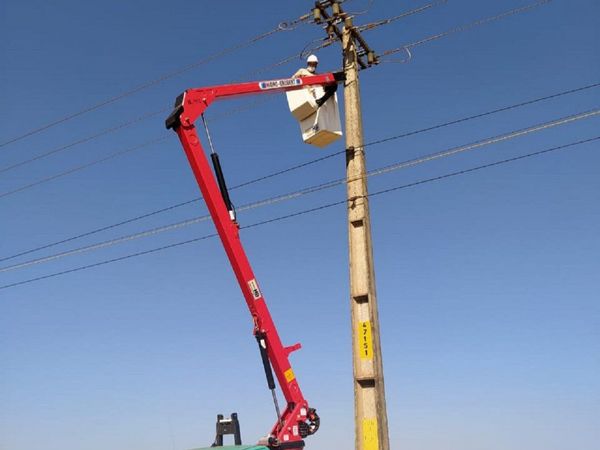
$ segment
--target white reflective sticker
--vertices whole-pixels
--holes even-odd
[[[252,279],[247,283],[254,300],[259,300],[262,296],[257,283],[255,279]]]

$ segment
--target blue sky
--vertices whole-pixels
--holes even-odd
[[[600,192],[598,143],[593,143],[372,198],[371,208],[375,258],[392,447],[418,450],[593,449],[600,438],[596,419],[600,413],[600,306],[598,300]],[[211,443],[216,413],[239,412],[245,442],[253,442],[273,425],[274,415],[251,332],[252,325],[219,241],[213,239],[0,291],[0,450],[186,449]],[[0,7],[0,143],[194,62],[306,13],[313,2],[86,2],[3,1]],[[553,1],[536,9],[416,47],[410,64],[387,63],[361,73],[365,137],[368,142],[597,82],[600,69],[597,1]],[[306,398],[321,412],[322,430],[308,442],[313,450],[352,448],[354,439],[345,210],[339,207],[243,231],[242,239],[285,343],[303,342],[303,349],[291,357]],[[198,190],[177,139],[163,128],[164,113],[127,128],[0,174],[0,194],[151,139],[167,136],[168,140],[0,199],[0,258],[197,197]],[[324,32],[312,24],[278,34],[97,110],[0,148],[0,170],[147,113],[170,107],[176,95],[187,88],[256,78],[251,73],[298,52]],[[206,113],[230,186],[342,149],[340,144],[323,150],[304,145],[282,96],[254,103],[249,98],[215,105]],[[599,107],[598,88],[368,148],[368,168],[372,169]],[[370,179],[372,192],[595,136],[600,122],[595,117]],[[450,0],[446,4],[364,34],[373,48],[380,52],[528,3],[524,1],[483,2]],[[212,224],[205,222],[114,246],[0,274],[1,286],[213,233]],[[342,156],[231,193],[238,205],[345,176]],[[193,204],[44,251],[2,262],[8,265],[206,214],[203,204]],[[244,225],[344,199],[343,186],[240,214]],[[368,13],[355,18],[359,24],[395,15],[426,3],[375,1]],[[339,46],[318,52],[323,70],[340,68]],[[263,78],[287,77],[303,63],[299,60],[259,75]],[[362,10],[367,1],[349,0],[348,10]],[[228,116],[228,111],[250,105],[250,109]]]

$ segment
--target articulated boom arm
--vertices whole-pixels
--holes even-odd
[[[190,89],[181,94],[176,100],[174,112],[166,119],[166,127],[175,129],[177,131],[180,125],[187,126],[193,125],[195,121],[213,101],[220,99],[231,98],[248,95],[274,93],[301,89],[310,86],[323,86],[334,85],[343,80],[343,73],[337,72],[305,77],[274,80],[258,81]]]
[[[289,354],[300,348],[300,343],[287,347],[283,346],[276,328],[239,237],[239,228],[229,202],[223,177],[218,172],[219,184],[213,174],[198,137],[194,122],[206,109],[215,100],[253,94],[263,94],[301,89],[313,85],[327,86],[334,85],[344,78],[341,74],[328,73],[307,77],[253,82],[216,86],[187,90],[177,98],[174,112],[166,119],[166,127],[174,129],[179,137],[224,247],[253,319],[254,325],[254,333],[258,341],[266,371],[269,387],[273,391],[275,387],[269,364],[273,369],[287,404],[264,444],[275,449],[301,449],[304,445],[303,438],[315,432],[319,424],[319,420],[314,409],[310,408],[301,391],[289,361]],[[216,155],[212,155],[214,164]],[[220,172],[220,166],[216,169]]]

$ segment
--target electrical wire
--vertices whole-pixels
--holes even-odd
[[[162,109],[146,113],[137,117],[136,118],[105,129],[99,132],[86,137],[50,150],[37,155],[28,159],[21,161],[0,169],[0,174],[2,174],[20,167],[66,150],[81,144],[86,143],[101,137],[115,132],[131,126],[142,121],[160,114],[171,110],[173,108],[162,108]]]
[[[378,175],[403,168],[409,167],[438,159],[451,156],[473,150],[482,147],[498,143],[537,132],[600,115],[600,108],[582,113],[571,115],[555,120],[508,133],[500,135],[448,150],[431,154],[408,161],[394,164],[383,167],[369,173],[369,176]]]
[[[559,119],[524,128],[442,151],[433,153],[417,158],[400,162],[369,171],[364,176],[369,177],[377,176],[442,158],[451,156],[494,144],[573,122],[600,115],[600,109],[567,116]],[[24,268],[81,253],[108,247],[136,239],[150,236],[209,220],[209,215],[202,216],[178,222],[98,243],[40,258],[0,268],[0,273]],[[342,178],[262,200],[245,205],[237,209],[238,212],[245,211],[297,198],[337,186],[356,181],[363,177],[350,179]]]
[[[154,116],[160,113],[164,113],[171,110],[171,108],[164,108],[157,111],[149,112],[130,121],[124,122],[95,134],[79,140],[70,143],[7,167],[0,169],[0,174],[57,153],[117,131]],[[11,195],[80,171],[150,145],[167,139],[165,137],[136,145],[136,146],[116,152],[106,157],[101,158],[82,165],[78,165],[61,172],[10,190],[0,193],[0,198]],[[273,98],[272,95],[259,99],[247,105],[232,109],[221,114],[206,119],[207,122],[212,122],[216,120],[220,120],[238,113],[252,109],[257,105],[264,103]],[[308,45],[299,53],[271,65],[258,70],[252,73],[258,73],[268,71],[274,68],[285,64],[297,58],[302,58],[306,51],[310,52],[324,47],[330,43],[324,43],[326,44],[307,49]]]
[[[594,88],[600,86],[600,82],[592,84],[543,97],[486,112],[481,114],[467,117],[407,133],[399,136],[395,136],[387,139],[393,139],[402,138],[448,126],[498,113],[544,101]],[[343,150],[333,154],[324,156],[299,165],[248,182],[234,188],[240,187],[280,175],[327,159],[341,153],[346,152]],[[241,108],[227,112],[216,118],[208,118],[207,121],[212,121],[217,120],[253,107],[257,104],[255,103],[250,106],[245,106]],[[49,178],[47,182],[64,175],[60,174]],[[0,198],[14,192],[0,193]],[[43,179],[41,182],[32,183],[32,187],[45,182]],[[20,192],[28,187],[28,186],[14,190]],[[273,97],[265,97],[267,100]],[[73,172],[68,169],[68,173]],[[364,146],[372,145],[371,143]]]
[[[467,24],[458,26],[448,30],[399,47],[385,51],[379,57],[385,57],[396,53],[410,51],[410,49],[447,36],[461,32],[511,16],[525,12],[542,6],[551,2],[553,0],[541,0],[522,7],[512,9],[496,15],[480,19]]]
[[[309,42],[299,53],[296,53],[276,62],[262,68],[260,68],[249,73],[250,76],[254,76],[263,73],[267,72],[284,65],[296,60],[303,60],[310,54],[327,47],[336,41],[334,39],[324,38],[319,38]],[[318,42],[321,43],[318,45],[313,45]]]
[[[7,191],[0,193],[0,199],[23,191],[77,172],[114,159],[140,149],[165,141],[173,135],[163,133],[163,135],[156,138],[110,154],[87,163],[74,166],[68,169],[55,174]],[[270,97],[265,97],[238,108],[232,109],[223,113],[206,119],[207,122],[214,122],[231,116],[244,111],[252,109],[258,105],[267,101]],[[41,158],[46,155],[40,155],[28,161],[24,161],[11,167],[16,167]],[[45,154],[48,155],[70,147],[65,146]],[[95,137],[89,137],[86,141],[93,139]],[[77,144],[70,144],[71,147]],[[166,110],[161,110],[160,113]],[[11,169],[7,168],[5,171]]]
[[[600,86],[600,82],[595,83],[559,92],[549,95],[498,108],[481,113],[469,116],[400,134],[381,139],[364,144],[363,148],[428,132],[436,130],[515,109],[545,101],[589,90]],[[0,258],[0,262],[12,259],[79,239],[137,221],[182,207],[198,201],[202,198],[199,197],[181,202],[121,221],[111,225],[101,227],[78,235],[14,254],[6,257]],[[333,153],[256,178],[231,187],[230,190],[234,190],[260,182],[319,163],[345,153],[345,149]]]
[[[356,29],[360,32],[368,31],[382,26],[390,24],[398,20],[423,12],[440,5],[446,4],[448,0],[438,0],[400,14],[389,18],[363,25],[357,26]]]
[[[360,11],[356,11],[352,12],[352,11],[347,12],[347,14],[349,14],[355,16],[363,15],[368,13],[372,8],[375,0],[369,0],[369,2],[367,6],[364,10]],[[339,2],[342,3],[344,2]]]
[[[16,142],[49,129],[73,119],[124,99],[163,82],[181,75],[191,70],[214,61],[215,60],[250,46],[278,32],[294,29],[297,25],[308,20],[310,16],[305,15],[291,21],[282,22],[276,27],[266,32],[257,35],[247,40],[219,51],[202,59],[146,82],[135,87],[78,111],[67,115],[46,124],[4,141],[0,143],[0,148]]]
[[[231,52],[245,47],[278,31],[285,29],[292,29],[287,26],[282,27],[283,22],[277,28],[236,46],[231,47],[188,66],[139,86],[120,95],[73,114],[40,128],[34,130],[12,140],[0,143],[1,147],[64,122],[71,119],[109,104],[192,69],[198,66],[212,61]],[[117,125],[90,136],[59,147],[11,165],[0,170],[1,174],[57,153],[117,131],[154,116],[169,109],[169,108],[147,113],[135,119]],[[402,51],[408,52],[410,60],[412,56],[410,48],[480,25],[528,10],[549,2],[552,0],[542,0],[533,4],[511,10],[495,16],[478,20],[470,24],[464,25],[430,37],[385,52],[380,56],[384,57]],[[336,40],[326,38],[325,42],[307,51],[306,47],[299,55],[293,55],[271,65],[253,72],[255,74],[270,70],[290,62],[307,54],[331,45]],[[393,22],[398,19],[430,8],[439,4],[447,2],[447,0],[441,0],[402,14],[389,19],[364,26],[365,27],[374,27]],[[307,20],[308,16],[306,15],[289,23],[294,24]],[[30,183],[35,186],[40,183]],[[17,188],[14,192],[21,192]]]
[[[553,147],[530,153],[485,164],[466,169],[461,170],[415,182],[378,191],[367,196],[372,197],[407,188],[417,186],[431,182],[466,174],[480,170],[489,168],[545,154],[571,147],[588,143],[600,140],[600,136],[595,137],[574,142],[573,142],[559,146]]]
[[[113,133],[129,127],[144,120],[146,120],[162,113],[170,112],[173,109],[169,107],[145,113],[134,119],[120,123],[96,133],[50,150],[0,169],[0,174],[7,172],[56,154],[74,147]],[[303,58],[306,51],[311,52],[325,47],[331,43],[326,43],[307,50],[306,46],[299,54],[297,54],[287,57],[280,61],[271,65],[266,66],[249,73],[250,75],[267,72],[275,68],[286,64],[296,59]],[[241,111],[252,108],[248,106],[224,113],[223,116],[227,117]],[[209,120],[216,120],[214,118]],[[259,103],[258,100],[255,104]]]
[[[1,147],[79,116],[134,94],[142,90],[183,73],[239,49],[244,48],[279,31],[286,29],[293,29],[283,21],[278,27],[241,44],[231,47],[197,62],[148,82],[124,93],[34,130],[12,140],[0,143]],[[541,0],[535,3],[523,7],[510,10],[498,15],[478,20],[420,40],[395,49],[388,50],[380,56],[384,57],[402,51],[410,52],[410,48],[462,31],[532,9],[550,2],[552,0]],[[0,169],[1,174],[46,157],[117,131],[171,109],[167,108],[156,111],[149,112],[135,119],[117,125],[90,136],[45,152],[36,156]],[[388,24],[405,17],[418,13],[447,2],[447,0],[439,0],[388,19],[361,26],[359,30],[364,31]],[[251,73],[256,74],[268,71],[297,59],[301,59],[308,54],[331,45],[336,39],[326,38],[323,43],[308,50],[306,48],[297,55],[295,54],[266,67]],[[295,25],[307,19],[307,15],[288,23]],[[17,189],[13,192],[18,192],[23,189]],[[34,186],[40,183],[30,183]],[[59,177],[48,177],[52,179]]]
[[[17,269],[21,269],[35,265],[61,259],[65,257],[105,248],[144,237],[152,236],[166,231],[170,231],[194,224],[210,220],[210,215],[195,218],[164,226],[159,227],[133,234],[122,236],[118,238],[81,247],[52,255],[2,268],[0,268],[0,273]]]
[[[477,171],[534,157],[600,140],[600,135],[592,138],[582,140],[534,152],[481,165],[410,183],[374,192],[366,196],[372,198],[381,195],[422,185],[429,183],[463,175]],[[144,255],[146,255],[216,237],[217,233],[212,233],[196,238],[178,242],[171,244],[103,261],[45,275],[0,286],[1,290],[28,284],[39,281],[104,265],[125,260]],[[249,229],[284,220],[297,217],[304,215],[347,204],[347,200],[330,203],[293,213],[265,220],[241,227],[241,229]]]
[[[196,198],[191,200],[172,205],[149,213],[109,225],[86,232],[58,241],[53,242],[36,248],[21,252],[21,253],[0,259],[0,261],[4,261],[29,254],[31,253],[49,248],[76,240],[121,226],[168,211],[173,210],[182,206],[197,202],[201,198]]]
[[[7,172],[25,165],[74,147],[81,144],[86,143],[111,133],[121,130],[141,121],[171,110],[173,108],[164,108],[157,111],[148,112],[135,119],[121,123],[100,132],[64,145],[1,169],[0,174]],[[10,195],[61,177],[84,169],[109,160],[115,157],[107,158],[104,157],[85,165],[79,166],[60,173],[9,191],[0,194],[0,198],[6,196]],[[286,64],[296,59],[302,59],[307,54],[330,45],[332,42],[326,42],[322,44],[308,49],[308,45],[299,53],[286,58],[274,64],[269,65],[248,74],[251,75],[269,71],[275,68]],[[259,104],[265,103],[273,97],[269,96],[257,100],[247,105],[227,111],[222,114],[205,119],[209,122],[222,119],[253,108]],[[127,151],[116,152],[122,154],[129,153]],[[141,144],[136,148],[141,148],[146,145]]]
[[[80,171],[125,155],[133,152],[165,141],[172,137],[169,135],[164,135],[154,139],[114,152],[108,155],[90,162],[71,167],[67,170],[55,174],[7,191],[0,193],[0,199],[29,189]]]
[[[217,234],[211,234],[185,241],[179,242],[161,247],[128,255],[80,267],[59,272],[52,274],[34,278],[29,280],[8,284],[0,287],[0,290],[9,288],[57,276],[75,272],[112,263],[129,259],[134,257],[157,252],[163,250],[180,246],[187,244],[204,240],[217,236]]]

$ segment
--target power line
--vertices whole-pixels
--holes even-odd
[[[0,169],[0,174],[16,169],[23,166],[82,144],[86,143],[129,127],[144,120],[148,119],[162,113],[170,112],[173,108],[169,107],[153,111],[147,112],[134,119],[122,122],[96,133],[50,150]],[[286,58],[274,64],[269,65],[249,73],[249,75],[266,72],[302,57],[303,54],[306,50],[306,46],[303,51]],[[239,111],[243,111],[252,107],[244,105],[244,106],[224,113],[216,117],[227,117],[234,114]],[[310,52],[324,47],[326,45],[320,45],[307,50]],[[253,105],[263,102],[257,100]],[[214,116],[210,121],[218,120]]]
[[[147,230],[137,233],[124,236],[114,239],[85,246],[48,256],[2,268],[0,268],[0,272],[4,272],[12,270],[24,268],[39,264],[61,259],[65,257],[110,247],[122,243],[145,237],[152,236],[162,232],[169,231],[187,226],[204,221],[210,220],[210,215],[199,217]]]
[[[410,57],[410,49],[432,41],[440,39],[450,35],[469,30],[473,28],[511,16],[525,12],[534,9],[551,2],[553,0],[541,0],[534,3],[521,7],[512,9],[496,15],[476,20],[470,23],[458,26],[448,30],[399,47],[394,49],[387,50],[380,55],[383,57],[388,56],[400,52],[409,52]]]
[[[524,12],[550,2],[552,0],[543,0],[520,8],[516,8],[505,12],[498,15],[478,20],[469,24],[457,27],[442,33],[384,52],[381,56],[387,56],[402,51],[408,51],[409,59],[413,57],[409,49],[416,46],[465,30],[512,15]],[[166,110],[165,108],[160,110],[147,113],[131,121],[122,123],[93,135],[65,145],[20,162],[11,165],[0,170],[0,174],[14,169],[81,144],[130,126],[142,120],[144,120]],[[298,54],[293,55],[273,64],[252,72],[252,74],[258,74],[272,69],[288,63],[298,58],[302,58],[305,53],[310,53],[328,46],[335,42],[335,39],[328,39],[320,45],[304,50]],[[390,23],[401,18],[423,11],[442,3],[446,3],[448,0],[440,0],[401,14],[394,17],[370,24],[364,25],[365,29],[369,29]],[[303,16],[293,22],[294,23],[306,20],[308,16]],[[60,177],[59,175],[55,177],[48,177],[47,182]],[[25,189],[16,189],[7,194],[19,192]],[[31,187],[44,183],[41,183],[31,183]],[[281,23],[277,30],[282,30]],[[0,144],[1,147],[6,144]]]
[[[500,135],[448,150],[431,154],[405,162],[397,163],[381,168],[369,173],[369,175],[384,173],[395,170],[450,156],[512,139],[551,128],[573,122],[600,115],[600,109],[585,112],[567,116],[562,118]]]
[[[165,141],[172,136],[162,136],[112,153],[102,158],[83,164],[72,167],[70,169],[19,187],[11,190],[0,193],[0,199],[4,197],[12,195],[34,187],[80,171],[105,162],[133,152]]]
[[[119,151],[114,152],[108,155],[84,164],[74,166],[64,171],[59,172],[55,174],[10,190],[0,193],[0,198],[6,197],[57,179],[69,175],[73,174],[88,168],[114,159],[142,148],[162,142],[172,137],[172,135],[163,133],[163,135],[154,139],[127,148]],[[221,114],[207,118],[207,122],[212,122],[226,118],[238,113],[244,111],[254,108],[258,104],[266,102],[270,97],[265,97],[248,105],[232,109]],[[28,161],[25,161],[12,167],[25,164]],[[38,159],[44,156],[39,156],[28,162]],[[63,150],[65,147],[61,147]]]
[[[355,16],[367,14],[371,9],[373,6],[375,0],[369,0],[369,2],[367,6],[364,10],[358,11],[348,11],[348,14],[354,15]],[[338,3],[342,3],[344,2],[340,2]]]
[[[2,286],[0,286],[0,289],[4,289],[32,282],[38,281],[57,276],[75,272],[116,262],[126,260],[131,258],[164,250],[203,240],[218,236],[215,234],[207,235],[197,238],[188,240],[141,252],[139,252],[121,257],[108,260],[92,264],[47,275],[20,282],[10,284]]]
[[[95,104],[65,116],[0,143],[0,148],[21,140],[88,113],[99,109],[128,97],[180,75],[200,66],[208,63],[249,46],[278,32],[293,29],[293,27],[307,20],[310,15],[304,15],[292,21],[287,22],[283,22],[273,29],[255,36],[238,44],[231,46],[188,65],[180,68],[149,81]]]
[[[366,176],[371,177],[414,166],[442,158],[451,156],[537,132],[598,115],[600,115],[600,109],[568,116],[562,118],[481,140],[472,143],[433,153],[417,158],[400,162],[369,171]],[[28,267],[81,253],[108,247],[141,238],[176,229],[209,220],[209,214],[128,235],[55,254],[0,268],[0,273]],[[289,200],[355,181],[360,178],[351,179],[341,178],[292,192],[272,197],[245,205],[237,209],[238,212],[245,211]]]
[[[543,97],[497,109],[480,114],[463,118],[450,122],[448,122],[423,129],[414,131],[400,136],[388,138],[389,140],[406,137],[424,132],[430,131],[447,126],[452,125],[497,113],[521,107],[575,93],[600,86],[600,83],[593,84],[584,86]],[[276,173],[250,182],[251,183],[282,174],[313,163],[318,162],[344,152],[345,150],[330,155],[321,157],[303,164]],[[230,115],[234,113],[233,109],[231,112],[223,114]],[[217,120],[213,117],[211,121]],[[41,184],[36,182],[34,185]],[[364,145],[372,145],[372,143]],[[50,177],[53,179],[58,177]],[[237,111],[243,110],[241,108]],[[3,193],[0,197],[4,196]],[[19,189],[19,191],[24,189]]]
[[[160,110],[147,113],[133,120],[122,123],[93,135],[62,146],[31,158],[11,165],[0,170],[0,174],[57,153],[132,125],[167,110],[165,109]],[[147,83],[136,88],[121,95],[95,106],[100,107],[113,102],[179,74],[199,65],[206,63],[237,49],[242,48],[275,32],[289,28],[282,23],[277,28],[236,46],[232,47],[179,70]],[[470,24],[457,27],[453,29],[395,49],[389,50],[382,55],[389,55],[436,39],[511,15],[519,13],[542,5],[552,0],[542,0],[524,7],[513,9],[501,14],[476,21]],[[441,0],[388,19],[364,26],[368,29],[387,24],[406,16],[420,12],[447,1]],[[5,193],[1,196],[9,195],[60,177],[68,173],[61,175],[52,176],[45,179]],[[256,72],[259,73],[287,63],[301,56],[304,51],[298,55],[294,55]],[[42,131],[52,126],[97,108],[92,107],[70,116],[38,130]],[[308,51],[313,51],[330,45],[333,41],[330,40]],[[309,17],[306,15],[290,23],[295,25],[305,20]],[[0,144],[1,147],[15,141],[14,140]],[[67,170],[69,174],[78,170]],[[107,160],[102,157],[102,161]],[[30,134],[21,136],[25,137]]]
[[[37,248],[21,252],[21,253],[0,259],[0,261],[4,261],[45,249],[58,245],[66,243],[85,237],[105,231],[121,226],[149,217],[192,203],[196,202],[200,199],[198,198],[192,200],[176,204],[148,213],[147,214],[106,226],[68,238],[38,247]]]
[[[86,143],[101,137],[115,132],[128,127],[139,122],[155,116],[158,114],[171,110],[171,108],[163,108],[163,109],[146,113],[136,118],[116,125],[86,137],[50,150],[30,158],[0,169],[0,174],[13,170],[22,166],[39,160],[58,153],[84,143]]]
[[[373,197],[449,178],[463,175],[469,173],[545,154],[599,140],[600,136],[595,137],[542,150],[511,158],[505,159],[482,165],[445,174],[440,176],[429,178],[406,184],[374,192],[367,196]],[[39,281],[104,265],[140,256],[145,255],[212,238],[218,235],[214,233],[196,238],[178,242],[144,251],[131,254],[71,269],[0,286],[0,290],[6,289]],[[335,202],[326,204],[316,207],[258,222],[240,228],[243,229],[254,228],[268,224],[284,220],[346,204],[347,200]]]
[[[453,172],[439,176],[411,183],[406,185],[398,186],[378,191],[368,195],[371,197],[391,192],[432,182],[473,172],[480,170],[505,164],[545,154],[559,150],[600,140],[600,135],[592,138],[582,140],[530,153],[478,166]]]
[[[69,120],[127,97],[161,82],[179,75],[201,65],[205,64],[234,51],[246,47],[279,31],[289,29],[285,21],[276,28],[240,44],[226,49],[197,62],[148,82],[124,93],[39,128],[13,139],[0,144],[1,147]],[[500,14],[475,21],[403,46],[383,52],[382,56],[387,56],[459,32],[513,15],[524,12],[550,2],[552,0],[541,0],[535,3],[519,8],[512,9]],[[138,122],[154,116],[168,109],[162,109],[157,111],[149,112],[135,119],[117,125],[90,136],[57,148],[4,168],[0,170],[0,174],[65,150],[130,126]],[[439,0],[390,18],[359,27],[360,30],[368,30],[391,23],[402,18],[418,13],[447,2],[447,0]],[[303,54],[307,52],[306,47],[300,54],[289,56],[278,62],[251,73],[256,74],[264,72],[288,63],[298,58],[302,58]],[[332,44],[335,41],[330,39],[320,45],[309,49],[308,53],[324,48]],[[294,25],[306,20],[308,14],[288,23]]]
[[[148,112],[137,118],[132,120],[120,123],[114,126],[92,135],[75,141],[11,165],[0,170],[0,174],[17,168],[55,154],[130,126],[141,121],[152,117],[160,113],[164,113],[171,110],[171,108],[164,108],[157,111]],[[147,146],[150,143],[142,143],[133,147],[93,161],[87,164],[79,165],[62,172],[5,192],[0,194],[0,198],[17,193],[39,185],[85,169],[103,162],[110,160],[134,150]],[[265,103],[273,97],[270,96],[259,99],[247,105],[232,109],[221,114],[206,119],[210,122],[222,119],[253,108],[259,104]],[[250,73],[251,74],[265,72],[288,63],[293,60],[301,57],[306,51],[311,52],[326,45],[320,45],[307,50],[308,46],[301,52],[286,58],[276,63],[262,68]]]
[[[390,24],[396,21],[410,16],[422,12],[426,11],[442,4],[446,4],[448,0],[438,0],[400,14],[389,18],[356,27],[359,32],[367,31],[386,25]]]
[[[458,124],[504,112],[515,109],[572,94],[595,88],[600,86],[600,82],[560,92],[546,96],[522,102],[473,115],[435,125],[417,130],[394,136],[370,142],[364,145],[365,147],[412,136]]]
[[[306,57],[310,54],[328,46],[332,44],[334,41],[327,39],[320,38],[312,41],[305,45],[303,49],[299,52],[289,56],[269,65],[263,67],[255,70],[249,73],[248,76],[253,76],[258,75],[262,73],[268,72],[274,69],[289,63],[295,60],[301,60]],[[315,45],[317,42],[321,42],[321,44]]]
[[[449,121],[378,140],[367,143],[362,147],[371,146],[428,132],[507,111],[549,100],[595,88],[600,86],[600,82],[595,83],[544,96],[477,114]],[[4,261],[62,244],[105,231],[181,207],[185,206],[200,200],[200,197],[181,202],[162,208],[110,225],[102,227],[68,238],[60,240],[6,257],[0,258],[0,262]],[[278,171],[244,182],[230,188],[232,190],[240,188],[288,173],[326,160],[345,153],[345,149]]]

